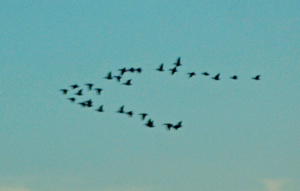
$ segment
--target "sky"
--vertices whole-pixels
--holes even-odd
[[[299,85],[300,57],[300,2],[295,0],[257,0],[249,1],[243,0],[213,1],[153,0],[70,1],[28,1],[13,0],[0,2],[0,79],[1,84],[0,93],[0,191],[195,191],[300,191],[300,127],[300,89]],[[120,82],[103,78],[110,72],[114,75],[119,75],[118,68],[143,68],[141,74],[126,72]],[[100,96],[86,88],[85,83],[93,83],[95,87],[104,89]],[[169,71],[180,56],[182,65],[173,76]],[[175,124],[182,120],[182,127],[168,131],[163,123]],[[70,88],[74,83],[79,85],[84,95],[79,98],[74,95],[77,91]],[[83,108],[78,103],[89,99],[93,100],[93,108]],[[123,104],[125,111],[133,111],[133,118],[116,112]],[[154,122],[155,128],[149,128],[144,124],[151,118]],[[163,62],[165,71],[160,73],[156,70]],[[138,113],[149,113],[143,122]],[[59,90],[64,88],[69,89],[67,95],[63,95]],[[101,104],[105,111],[101,113],[95,111]],[[69,97],[77,97],[76,104],[69,101]],[[195,76],[188,78],[187,72],[196,72]],[[132,86],[122,85],[131,78]],[[220,73],[219,81],[211,78]],[[252,80],[256,75],[260,75],[260,80]],[[202,72],[208,72],[211,76],[203,76]],[[237,74],[238,80],[229,79]]]

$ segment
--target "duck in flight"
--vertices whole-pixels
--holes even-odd
[[[107,76],[103,78],[109,79],[107,80],[112,80],[112,78],[113,80],[112,75],[110,71]]]
[[[83,107],[86,107],[86,103],[84,102],[80,102],[82,103],[77,103],[79,104]]]
[[[141,115],[143,121],[145,118],[148,114],[144,113],[143,113],[138,114]]]
[[[258,76],[251,78],[255,80],[260,80],[260,75],[256,75]]]
[[[61,89],[60,92],[61,90],[63,94],[66,95],[68,91],[67,89]]]
[[[159,68],[156,69],[156,70],[161,72],[164,71],[163,67],[163,63],[162,63]]]
[[[92,89],[93,84],[89,83],[88,83],[84,85],[88,85],[87,86],[90,92]]]
[[[230,78],[236,80],[239,78],[235,75]]]
[[[82,93],[83,89],[79,90],[76,94],[75,92],[76,95],[80,96],[84,95]]]
[[[122,77],[120,76],[114,76],[117,80],[119,83]]]
[[[85,102],[87,107],[92,107],[92,103],[93,103],[91,99],[86,101]]]
[[[205,72],[201,73],[206,76],[209,76],[209,73]]]
[[[100,112],[104,112],[103,107],[103,105],[101,105],[96,111]]]
[[[101,88],[95,88],[95,90],[96,90],[98,95],[100,95],[102,90]]]
[[[124,113],[124,106],[125,105],[121,106],[119,110],[116,112],[120,113]]]
[[[134,73],[135,69],[133,68],[131,68],[126,71]]]
[[[172,127],[175,128],[177,131],[177,129],[182,127],[182,121],[181,121],[176,125]]]
[[[134,112],[130,111],[125,114],[128,114],[128,116],[132,117],[133,113]]]
[[[194,72],[190,72],[192,73],[188,73],[189,77],[190,78],[195,75],[197,74]]]
[[[168,69],[171,71],[171,75],[174,75],[177,71],[178,73],[177,67],[172,68],[174,69]]]
[[[127,71],[126,68],[119,69],[120,73],[121,71],[120,75],[123,76],[126,71]]]
[[[72,97],[73,98],[69,98],[67,99],[74,103],[76,99]]]
[[[220,77],[220,73],[218,74],[214,77],[211,78],[215,80],[220,80],[219,75]]]
[[[165,124],[167,128],[170,132],[170,130],[173,126],[173,125],[169,123],[165,123],[164,126]]]
[[[135,70],[139,73],[143,72],[142,71],[142,68],[138,68]]]
[[[155,127],[152,120],[150,118],[147,123],[145,125],[151,128]]]
[[[131,83],[131,79],[129,80],[125,83],[122,84],[124,85],[128,85],[126,86],[133,85]]]
[[[78,88],[79,86],[76,84],[69,86],[72,87],[74,89]]]
[[[181,66],[180,57],[178,58],[176,63],[174,63],[176,66],[177,67]]]

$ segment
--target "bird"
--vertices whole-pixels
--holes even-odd
[[[133,114],[133,113],[134,112],[130,111],[125,114],[128,114],[131,118]]]
[[[72,97],[73,98],[69,98],[67,99],[74,103],[76,99]]]
[[[72,87],[74,89],[78,88],[79,86],[76,84],[69,86]]]
[[[103,107],[103,105],[101,105],[96,111],[100,112],[104,112]]]
[[[107,80],[112,80],[112,78],[113,80],[112,75],[110,71],[107,76],[103,78],[109,79]]]
[[[134,68],[129,68],[131,69],[126,70],[131,72],[134,73],[135,69]]]
[[[79,90],[76,94],[75,92],[76,95],[80,96],[84,95],[82,93],[83,89]]]
[[[236,80],[239,78],[235,75],[230,78]]]
[[[126,68],[119,69],[120,73],[121,71],[120,75],[123,76],[123,74],[127,71]]]
[[[143,72],[142,71],[142,68],[138,68],[135,70],[139,73]]]
[[[177,68],[177,67],[172,68],[174,69],[168,69],[171,71],[171,75],[174,75],[177,71],[178,73]]]
[[[91,99],[86,101],[85,100],[86,106],[91,107],[92,107],[92,100]]]
[[[180,59],[180,57],[178,58],[176,63],[174,63],[176,66],[177,67],[181,66]]]
[[[148,114],[144,113],[143,113],[138,114],[141,115],[143,121],[145,118]]]
[[[209,73],[205,72],[201,73],[206,76],[209,76]]]
[[[120,76],[114,76],[117,80],[119,83],[122,77]]]
[[[128,85],[126,86],[133,85],[131,83],[131,79],[129,80],[125,83],[122,84],[124,85]]]
[[[101,88],[97,88],[94,90],[96,90],[98,95],[100,95],[102,90]]]
[[[150,118],[147,123],[145,125],[151,128],[155,127],[152,120]]]
[[[119,110],[116,112],[120,113],[124,113],[124,106],[125,105],[121,106]]]
[[[93,84],[89,83],[88,83],[84,85],[87,85],[89,90],[91,91],[92,89]]]
[[[63,94],[66,95],[68,91],[67,89],[61,89],[60,92],[61,90]]]
[[[181,123],[182,125],[182,121],[180,121],[177,125],[173,126],[176,130],[181,127],[182,127]]]
[[[84,107],[86,106],[86,103],[84,102],[82,102],[77,104],[83,105],[81,106]]]
[[[188,73],[189,77],[191,78],[193,76],[197,74],[194,72],[190,72],[192,73]]]
[[[159,68],[155,69],[162,72],[163,71],[164,71],[163,67],[163,63],[162,63]]]
[[[255,80],[260,80],[260,75],[256,75],[258,76],[251,78]]]
[[[172,126],[173,128],[173,125],[169,123],[166,123],[162,125],[166,125],[167,129],[170,130],[171,128]]]
[[[220,73],[218,74],[214,77],[212,77],[212,79],[217,80],[219,80]]]

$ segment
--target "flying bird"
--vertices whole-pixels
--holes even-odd
[[[75,92],[76,95],[80,96],[84,95],[82,93],[83,89],[79,90],[76,94]]]
[[[256,75],[258,76],[251,78],[255,80],[260,80],[260,75]]]
[[[135,70],[139,73],[143,72],[142,71],[142,68],[138,68]]]
[[[162,63],[159,68],[155,69],[162,72],[163,71],[164,71],[163,67],[163,63]]]
[[[235,75],[230,78],[236,80],[239,78]]]
[[[73,98],[69,98],[67,99],[74,103],[76,99],[72,97]]]
[[[110,71],[107,76],[103,78],[109,79],[107,80],[112,80],[112,78],[113,80],[112,75]]]
[[[121,71],[120,75],[123,76],[123,74],[127,71],[126,68],[119,69],[120,73]]]
[[[194,72],[190,72],[192,73],[188,73],[189,77],[191,78],[193,76],[197,74]]]
[[[102,90],[101,88],[97,88],[94,90],[96,90],[98,95],[100,95]]]
[[[166,125],[167,129],[170,130],[171,128],[172,126],[173,128],[173,125],[169,123],[165,123],[164,125]]]
[[[147,123],[145,125],[151,128],[155,127],[152,120],[150,118]]]
[[[131,118],[133,114],[133,113],[134,112],[130,111],[125,114],[128,114]]]
[[[91,92],[93,84],[89,83],[88,83],[84,85],[87,85],[88,88]]]
[[[144,113],[143,113],[138,114],[141,115],[143,121],[145,118],[148,114]]]
[[[125,83],[123,83],[123,84],[128,86],[133,84],[131,84],[131,79],[129,80]]]
[[[78,88],[79,86],[76,84],[69,86],[72,87],[74,89]]]
[[[86,106],[86,103],[84,102],[82,102],[77,104],[83,105],[81,106],[84,107]]]
[[[182,121],[180,121],[177,125],[173,126],[176,130],[181,127],[182,127]]]
[[[214,78],[213,76],[212,79],[217,80],[221,80],[219,78],[220,74],[221,73],[217,74]]]
[[[101,105],[96,111],[100,112],[104,112],[103,107],[103,105]]]
[[[174,75],[177,71],[178,73],[177,68],[177,67],[172,68],[174,69],[168,69],[171,71],[171,75]]]
[[[63,94],[66,95],[68,91],[67,89],[61,89],[60,92],[61,90]]]
[[[117,80],[119,83],[122,77],[120,76],[114,76]]]
[[[135,69],[134,68],[129,68],[131,69],[126,70],[131,72],[134,73]]]
[[[125,105],[121,106],[119,110],[116,112],[120,113],[124,113],[124,106]]]
[[[177,67],[181,66],[180,57],[178,58],[176,63],[174,63],[176,66]]]
[[[209,73],[205,72],[201,73],[206,76],[209,76]]]
[[[91,99],[87,101],[85,101],[86,105],[86,106],[91,107],[92,107],[92,100]]]

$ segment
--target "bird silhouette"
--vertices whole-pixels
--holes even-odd
[[[82,102],[77,104],[83,105],[82,106],[82,107],[86,107],[86,103],[84,102]]]
[[[209,76],[209,73],[205,72],[201,73],[206,76]]]
[[[256,75],[258,76],[251,78],[255,80],[260,80],[260,75]]]
[[[76,99],[72,97],[73,98],[69,98],[67,99],[74,103]]]
[[[177,125],[173,126],[176,130],[177,130],[177,129],[182,127],[182,121],[180,121]]]
[[[92,103],[93,103],[91,99],[86,101],[85,102],[87,107],[92,107]]]
[[[116,112],[120,113],[124,113],[124,106],[125,105],[121,106],[119,110]]]
[[[192,73],[188,73],[189,77],[191,78],[193,76],[197,74],[194,72],[190,72]]]
[[[145,125],[151,128],[155,127],[152,120],[150,118],[147,123]]]
[[[128,86],[133,84],[131,84],[131,79],[129,80],[125,83],[123,83],[123,84]]]
[[[164,125],[166,125],[167,129],[170,130],[171,128],[172,126],[173,128],[173,125],[169,123],[165,123]]]
[[[107,80],[112,80],[112,78],[113,80],[112,75],[110,71],[107,76],[103,78],[109,79]]]
[[[119,83],[122,77],[120,76],[114,76],[117,80]]]
[[[96,111],[100,112],[104,112],[103,107],[103,105],[101,105]]]
[[[76,84],[69,86],[72,87],[74,89],[78,88],[79,86]]]
[[[230,78],[236,80],[239,78],[235,75]]]
[[[145,118],[148,114],[144,113],[143,113],[138,114],[141,115],[143,121]]]
[[[134,68],[129,68],[131,69],[126,70],[131,72],[134,73],[135,69]]]
[[[100,95],[102,90],[101,88],[95,88],[95,90],[96,90],[98,95]]]
[[[212,79],[217,80],[221,80],[219,78],[220,74],[221,73],[217,74],[214,78],[213,76]]]
[[[82,93],[83,89],[79,90],[76,94],[75,92],[76,95],[80,96],[84,95]]]
[[[177,68],[177,67],[172,68],[174,69],[168,69],[171,71],[171,75],[174,75],[177,71],[178,73]]]
[[[60,89],[60,92],[61,90],[63,94],[66,95],[68,91],[67,89]]]
[[[126,68],[119,69],[120,73],[121,71],[120,75],[123,76],[126,71],[127,71]]]
[[[142,71],[142,68],[138,68],[135,70],[139,73],[143,72]]]
[[[178,58],[176,63],[174,63],[176,66],[177,67],[181,66],[180,57]]]
[[[132,117],[133,113],[134,112],[130,111],[125,114],[128,114],[128,116]]]
[[[163,67],[163,63],[162,63],[159,68],[155,69],[162,72],[163,71],[164,71]]]
[[[87,85],[89,90],[91,91],[92,89],[93,84],[89,83],[88,83],[84,85]]]

